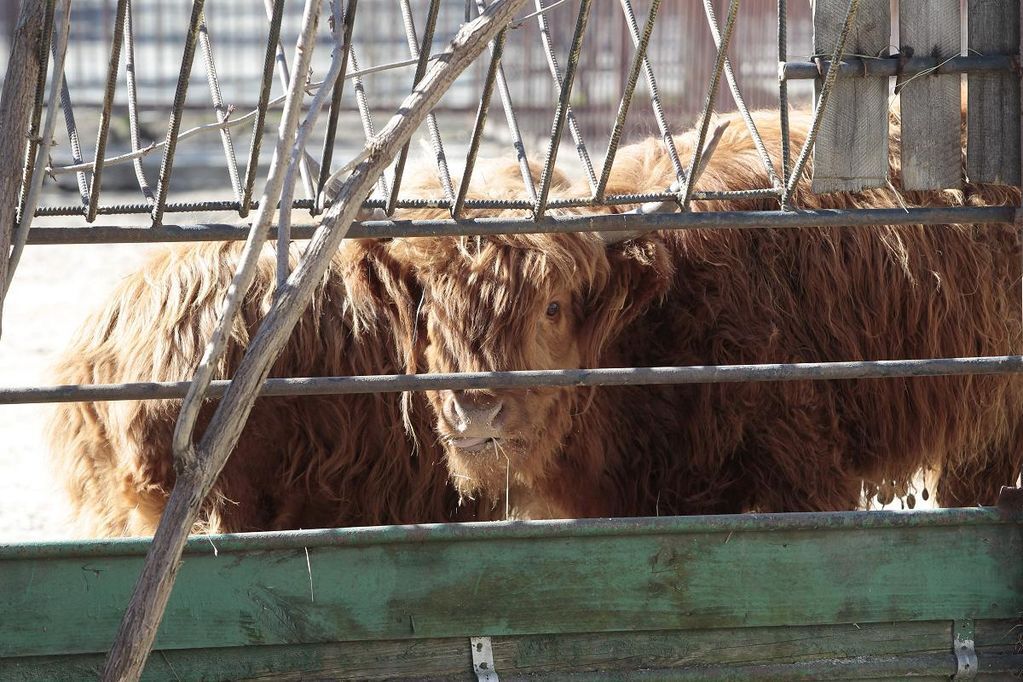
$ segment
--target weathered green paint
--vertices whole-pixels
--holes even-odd
[[[445,665],[467,661],[469,635],[495,635],[495,657],[525,671],[549,670],[548,660],[582,663],[589,649],[612,658],[634,652],[633,660],[650,671],[689,661],[732,666],[741,679],[812,678],[818,657],[829,655],[824,625],[847,624],[837,643],[863,640],[862,667],[842,667],[843,675],[892,676],[886,656],[917,656],[919,671],[942,675],[951,654],[951,622],[956,619],[1016,619],[1023,610],[1023,518],[979,509],[931,512],[759,515],[606,521],[479,524],[335,530],[192,539],[161,628],[151,669],[166,658],[213,680],[221,667],[236,678],[267,671],[342,669],[374,652],[393,667],[398,649],[415,661],[417,652],[445,651]],[[0,549],[0,679],[32,679],[34,670],[86,671],[109,646],[148,545],[144,540],[11,546]],[[762,658],[729,658],[710,640],[705,658],[690,646],[713,628],[771,628],[730,632],[727,636],[751,657],[756,652],[754,632],[767,637]],[[816,651],[769,640],[780,626],[810,626]],[[897,623],[895,633],[879,637],[878,623]],[[1011,663],[1015,650],[994,652]],[[628,640],[627,632],[645,630],[639,640]],[[978,624],[978,647],[986,635]]]
[[[495,668],[502,678],[557,679],[576,678],[736,680],[861,679],[905,678],[946,679],[956,670],[950,647],[950,622],[937,622],[640,632],[506,637],[493,640]],[[244,679],[301,680],[314,676],[342,680],[429,679],[472,679],[468,637],[433,640],[348,642],[338,643],[157,651],[148,664],[144,680],[205,680],[209,682]],[[96,677],[102,665],[102,654],[0,659],[0,678],[7,682],[75,682]],[[1023,666],[1023,656],[1005,652],[1015,646],[1014,621],[987,621],[978,641],[978,652],[988,674],[1004,677]]]

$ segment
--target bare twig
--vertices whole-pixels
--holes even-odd
[[[469,66],[527,0],[500,0],[479,18],[463,27],[447,50],[414,89],[379,136],[368,144],[369,154],[342,186],[335,203],[328,209],[300,264],[276,297],[238,369],[228,391],[216,411],[198,447],[188,447],[191,429],[187,424],[175,434],[176,453],[181,456],[179,474],[104,670],[104,680],[137,680],[147,658],[172,587],[188,532],[213,484],[236,443],[259,390],[340,243],[379,176],[461,72]],[[256,256],[266,237],[273,201],[262,202],[245,251]],[[278,160],[283,159],[288,143],[295,138],[298,122],[297,101],[300,88],[292,88],[286,108],[287,133],[278,143]],[[235,304],[251,282],[251,257],[244,260],[228,295]],[[265,194],[276,197],[283,185],[283,163],[274,164]],[[320,0],[308,0],[303,39],[312,35],[309,10],[317,8]],[[210,365],[199,371],[209,377]],[[207,351],[207,361],[218,356]],[[204,383],[197,374],[196,388]],[[204,389],[192,394],[193,401]]]
[[[8,252],[17,215],[27,140],[32,115],[33,91],[36,87],[40,70],[48,58],[41,46],[45,43],[44,28],[47,22],[47,13],[52,6],[40,0],[22,3],[19,18],[12,37],[11,51],[0,103],[0,196],[0,285],[8,280]],[[0,286],[0,314],[3,306],[3,288]]]
[[[54,67],[50,90],[48,97],[46,117],[42,134],[42,143],[38,147],[35,159],[30,160],[38,169],[50,151],[58,117],[59,101],[70,27],[70,0],[63,0],[55,10],[59,23],[55,23],[56,42],[54,56]],[[26,197],[23,212],[13,238],[13,247],[8,261],[5,279],[0,282],[0,300],[4,297],[9,289],[17,266],[24,248],[39,200],[45,173],[36,172],[32,177],[32,182]],[[0,259],[4,259],[5,253],[0,252]]]
[[[279,222],[277,240],[277,284],[279,289],[284,284],[289,273],[289,263],[291,232],[291,207],[294,197],[295,179],[294,174],[300,167],[309,168],[309,160],[305,158],[305,149],[319,114],[331,93],[329,88],[321,86],[313,99],[305,118],[297,130],[297,137],[292,149],[280,199]],[[350,46],[344,45],[342,34],[343,26],[340,8],[340,0],[330,0],[333,15],[332,30],[335,41],[331,63],[324,82],[328,83],[336,81],[341,71],[346,54]],[[310,176],[316,177],[320,174],[316,172]]]
[[[255,275],[255,266],[264,243],[284,181],[284,163],[296,134],[303,95],[302,80],[295,78],[289,89],[274,159],[262,198],[220,318],[181,408],[173,439],[176,462],[181,472],[125,614],[106,662],[102,679],[110,681],[137,680],[140,676],[151,647],[177,572],[184,542],[210,486],[196,484],[193,474],[198,468],[196,453],[191,441],[196,420],[214,371],[226,347],[227,335],[241,302]],[[307,0],[303,20],[303,28],[296,46],[296,62],[300,73],[306,73],[311,60],[321,0]]]

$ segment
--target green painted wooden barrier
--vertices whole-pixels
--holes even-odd
[[[957,669],[952,647],[953,622],[973,623],[980,671],[1000,680],[1023,665],[1016,622],[1023,613],[1023,517],[987,509],[932,511],[765,515],[597,521],[476,524],[314,531],[193,538],[189,546],[146,673],[150,679],[300,679],[315,675],[343,678],[423,677],[472,679],[469,636],[493,636],[495,667],[502,678],[531,674],[592,679],[598,672],[616,679],[883,679],[911,673],[922,679],[945,679]],[[96,675],[142,563],[146,541],[128,540],[0,547],[0,680],[87,679]]]

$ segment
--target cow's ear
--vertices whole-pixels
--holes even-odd
[[[590,292],[589,301],[585,307],[583,359],[586,367],[599,367],[605,351],[637,317],[666,294],[674,274],[674,266],[663,241],[655,235],[608,245],[606,249],[608,276],[603,285]]]

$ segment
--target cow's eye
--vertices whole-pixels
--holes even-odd
[[[546,310],[546,314],[548,318],[554,319],[559,315],[560,311],[560,304],[557,302],[551,302],[548,306]]]

